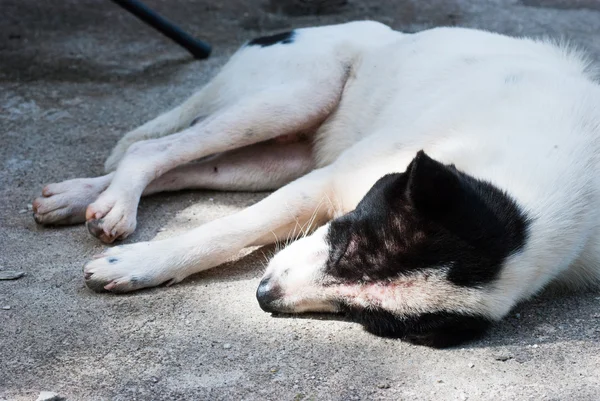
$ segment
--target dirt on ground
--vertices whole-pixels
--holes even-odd
[[[243,41],[256,36],[297,27],[341,22],[357,19],[375,19],[408,33],[444,24],[474,27],[515,35],[549,36],[570,41],[589,50],[595,61],[600,59],[600,2],[593,0],[430,0],[352,0],[336,13],[318,16],[289,16],[269,12],[269,2],[256,0],[147,0],[147,4],[195,36],[212,44],[214,51],[209,60],[195,61],[190,55],[107,0],[0,0],[0,271],[22,271],[27,274],[18,280],[0,280],[0,400],[35,400],[42,391],[51,391],[68,400],[596,400],[600,399],[600,292],[541,297],[520,305],[482,340],[441,352],[367,334],[359,325],[344,320],[318,317],[275,318],[259,309],[254,294],[271,247],[243,253],[238,260],[195,276],[175,286],[120,296],[93,293],[83,285],[82,265],[104,247],[81,226],[48,229],[35,225],[28,207],[45,183],[101,174],[103,161],[120,135],[181,101],[207,81]],[[138,230],[126,243],[171,236],[254,203],[267,194],[192,191],[152,196],[141,201]]]

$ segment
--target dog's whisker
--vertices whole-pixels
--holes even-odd
[[[313,212],[312,216],[311,217],[307,223],[307,227],[304,233],[304,237],[305,237],[313,231],[312,227],[315,222],[322,204],[323,200],[321,200]]]

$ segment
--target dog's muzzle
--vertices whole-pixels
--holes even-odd
[[[259,284],[256,295],[260,307],[266,312],[275,312],[279,311],[275,308],[276,301],[280,300],[282,296],[281,288],[277,285],[271,282],[270,278],[266,277]]]

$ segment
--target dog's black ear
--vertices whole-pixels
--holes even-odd
[[[464,199],[465,185],[460,178],[455,169],[451,166],[447,166],[431,158],[423,151],[419,151],[406,170],[407,180],[405,195],[410,203],[420,212],[427,215],[432,218],[439,218],[450,212]]]

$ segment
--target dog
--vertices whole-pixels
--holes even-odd
[[[533,296],[552,282],[574,287],[594,286],[600,279],[600,186],[598,170],[600,123],[600,89],[593,66],[581,51],[560,44],[463,28],[437,28],[413,34],[401,33],[377,22],[359,21],[339,25],[305,28],[249,41],[240,48],[213,79],[181,105],[123,136],[107,159],[105,176],[71,180],[46,186],[33,204],[35,221],[45,225],[86,223],[89,232],[107,244],[130,235],[135,230],[137,205],[141,195],[192,188],[232,191],[274,191],[267,198],[237,213],[206,224],[176,238],[111,247],[83,267],[86,285],[96,291],[126,292],[163,284],[172,285],[195,273],[220,265],[244,248],[298,239],[272,257],[256,293],[261,309],[275,313],[329,312],[346,314],[373,333],[435,347],[452,346],[481,336],[491,324],[503,318],[517,303]]]

